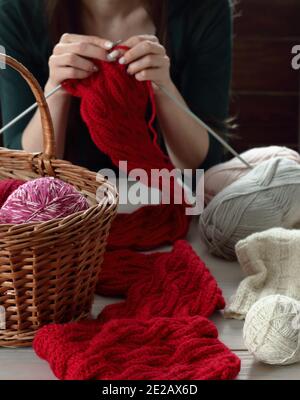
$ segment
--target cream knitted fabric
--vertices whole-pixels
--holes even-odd
[[[235,295],[231,300],[229,305],[225,311],[225,317],[229,318],[244,319],[247,313],[253,304],[260,299],[266,296],[274,294],[281,294],[295,299],[300,301],[300,230],[289,230],[281,228],[274,228],[266,231],[254,234],[245,239],[238,242],[236,246],[236,253],[240,264],[244,272],[247,277],[242,281]]]

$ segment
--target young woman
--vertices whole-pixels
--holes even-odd
[[[33,73],[47,93],[65,80],[71,78],[84,79],[96,71],[93,59],[126,64],[128,73],[140,81],[149,80],[153,83],[158,113],[157,124],[160,134],[162,147],[169,155],[174,165],[179,168],[207,168],[222,161],[223,150],[220,145],[158,89],[156,85],[161,85],[181,101],[186,103],[198,115],[210,123],[220,126],[227,118],[231,70],[231,52],[232,32],[230,0],[47,0],[0,0],[0,45],[4,46],[7,53],[21,62]],[[55,128],[58,156],[95,171],[112,166],[110,160],[94,145],[80,116],[78,99],[71,98],[64,90],[60,90],[48,100]],[[8,68],[0,73],[0,99],[3,125],[31,105],[34,99],[24,81],[12,69]],[[9,148],[38,152],[42,150],[41,126],[38,111],[7,131],[4,136],[4,145]],[[130,49],[126,52],[113,50],[113,43],[120,40]]]

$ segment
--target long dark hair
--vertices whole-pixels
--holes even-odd
[[[52,44],[56,44],[59,40],[63,33],[80,33],[81,27],[80,14],[81,0],[45,0],[46,12]],[[167,18],[168,0],[143,0],[148,11],[156,27],[157,34],[162,44],[167,45]]]

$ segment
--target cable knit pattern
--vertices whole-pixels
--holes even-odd
[[[107,306],[100,316],[101,320],[108,320],[115,318],[134,317],[144,319],[148,319],[152,317],[183,317],[200,315],[208,318],[214,311],[225,308],[225,303],[216,281],[204,264],[186,241],[177,241],[172,252],[158,253],[147,255],[142,254],[138,255],[127,253],[126,263],[115,264],[109,254],[105,261],[98,287],[99,292],[103,292],[115,295],[123,295],[125,290],[126,296],[126,302]],[[121,287],[122,293],[110,292],[111,287]],[[120,284],[125,276],[125,287]],[[126,293],[126,287],[129,280],[131,283]]]
[[[62,325],[49,325],[39,331],[34,342],[34,347],[37,354],[48,361],[56,376],[62,379],[219,379],[232,379],[238,374],[240,367],[240,360],[219,341],[217,331],[213,324],[205,318],[211,315],[217,309],[224,308],[224,300],[216,282],[204,264],[185,241],[178,241],[171,253],[157,253],[149,255],[140,254],[137,258],[129,251],[121,264],[113,265],[113,253],[106,256],[98,289],[109,295],[127,295],[125,301],[118,304],[107,306],[98,317],[98,321],[92,321]]]
[[[217,339],[217,331],[213,324],[205,318],[199,316],[191,318],[154,318],[147,321],[124,319],[121,324],[117,319],[104,324],[92,322],[63,325],[54,325],[41,329],[35,342],[35,349],[38,355],[43,358],[48,358],[55,375],[64,380],[89,380],[93,379],[104,380],[194,380],[216,380],[235,379],[241,365],[239,359]]]
[[[169,245],[173,243],[177,240],[185,237],[188,232],[190,219],[185,214],[185,205],[160,205],[158,206],[149,206],[143,207],[131,214],[118,214],[112,225],[109,237],[108,248],[112,250],[127,248],[144,251],[151,250],[164,245]]]
[[[128,170],[143,168],[150,177],[152,169],[159,169],[166,168],[172,171],[173,167],[168,157],[162,151],[157,143],[158,137],[153,125],[156,115],[156,108],[152,86],[150,82],[140,82],[126,72],[126,67],[115,63],[95,61],[99,72],[82,81],[72,80],[64,83],[65,89],[75,96],[81,97],[81,115],[88,127],[91,137],[99,149],[109,156],[114,164],[118,166],[120,161],[128,161]],[[145,117],[147,107],[150,99],[153,112],[148,125]]]
[[[262,298],[270,295],[281,294],[300,301],[300,230],[289,230],[281,228],[275,228],[263,232],[254,234],[247,238],[239,242],[236,246],[236,251],[239,262],[244,272],[247,277],[242,281],[236,293],[225,312],[226,317],[244,319],[253,304]]]
[[[170,171],[174,169],[169,157],[165,155],[158,144],[158,135],[153,125],[156,117],[156,106],[152,84],[148,82],[140,82],[126,72],[126,67],[115,62],[111,63],[93,60],[100,71],[83,80],[69,80],[63,84],[64,88],[73,95],[81,98],[81,114],[83,119],[88,127],[92,139],[98,148],[110,157],[113,163],[119,168],[119,161],[127,161],[127,170],[142,169],[147,172],[147,182],[141,176],[141,182],[148,185],[153,169],[161,170],[165,169]],[[110,249],[128,247],[138,250],[150,250],[160,245],[171,244],[176,240],[184,238],[188,231],[190,218],[186,216],[185,209],[187,205],[177,204],[175,200],[177,196],[182,195],[182,190],[177,183],[171,180],[171,204],[165,205],[144,207],[129,215],[123,214],[118,215],[112,227],[109,242]],[[148,123],[145,117],[149,102],[152,108],[152,114]],[[150,183],[161,190],[162,181]]]
[[[186,241],[175,241],[186,235],[189,225],[184,205],[177,205],[174,197],[171,205],[145,207],[129,215],[120,214],[113,224],[97,289],[97,294],[126,297],[118,304],[107,306],[98,317],[98,321],[89,321],[61,326],[53,325],[42,328],[36,336],[34,343],[35,350],[39,356],[47,360],[58,378],[65,379],[232,379],[239,373],[240,360],[217,339],[217,331],[213,324],[205,318],[225,305],[220,289],[208,270]],[[156,113],[151,83],[140,83],[126,73],[120,64],[97,62],[100,72],[84,81],[72,81],[65,85],[68,91],[82,98],[81,113],[89,128],[92,138],[100,149],[111,157],[114,163],[127,160],[129,169],[141,168],[150,173],[152,169],[173,169],[169,159],[162,153],[157,143],[157,135],[152,126]],[[172,252],[141,254],[134,250],[150,250],[162,245],[176,242]],[[149,98],[152,103],[153,114],[149,124],[144,121]]]

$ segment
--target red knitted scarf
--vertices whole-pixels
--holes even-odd
[[[48,361],[57,377],[61,379],[232,379],[239,373],[240,360],[218,340],[216,328],[206,319],[216,310],[224,308],[224,300],[215,280],[188,243],[178,240],[186,235],[189,224],[184,205],[167,205],[143,207],[132,214],[120,214],[113,224],[96,293],[107,296],[122,296],[126,299],[121,303],[108,306],[102,311],[97,320],[63,325],[46,326],[39,331],[34,342],[34,347],[38,355]],[[81,114],[89,129],[92,139],[101,151],[109,155],[113,162],[118,166],[120,161],[127,161],[129,170],[142,167],[150,175],[152,169],[174,168],[157,143],[157,134],[153,127],[156,112],[152,86],[148,83],[141,83],[126,73],[125,68],[116,63],[97,62],[100,72],[83,81],[71,81],[64,85],[69,92],[81,98]],[[135,250],[148,250],[175,242],[173,251],[168,253],[140,254]],[[153,113],[149,123],[144,119],[150,98]]]
[[[81,115],[87,126],[94,142],[100,150],[109,156],[114,164],[118,167],[120,161],[127,161],[129,172],[135,169],[143,169],[150,178],[153,169],[172,171],[174,167],[169,159],[159,147],[157,133],[153,126],[156,116],[156,106],[151,82],[139,82],[126,72],[126,67],[118,64],[96,61],[100,73],[91,75],[88,79],[79,81],[71,80],[64,84],[65,89],[75,96],[81,97]],[[185,214],[185,205],[174,204],[175,196],[180,193],[180,188],[175,182],[171,181],[170,193],[171,197],[171,204],[166,205],[145,207],[130,215],[119,215],[112,228],[108,244],[114,248],[129,247],[144,250],[152,249],[160,245],[173,243],[177,239],[184,237],[187,233],[190,219]],[[152,108],[152,115],[148,124],[145,117],[149,100]],[[156,182],[158,188],[162,189],[161,182]]]
[[[47,325],[39,331],[34,341],[34,348],[38,356],[48,361],[53,371],[58,378],[66,380],[115,380],[154,379],[158,380],[215,379],[234,379],[240,370],[240,360],[223,344],[219,341],[217,329],[207,318],[216,310],[224,308],[224,300],[215,280],[188,243],[184,241],[176,241],[172,253],[136,254],[129,250],[125,251],[110,252],[106,254],[98,286],[98,292],[110,296],[125,296],[125,301],[105,307],[96,320],[60,325]]]

